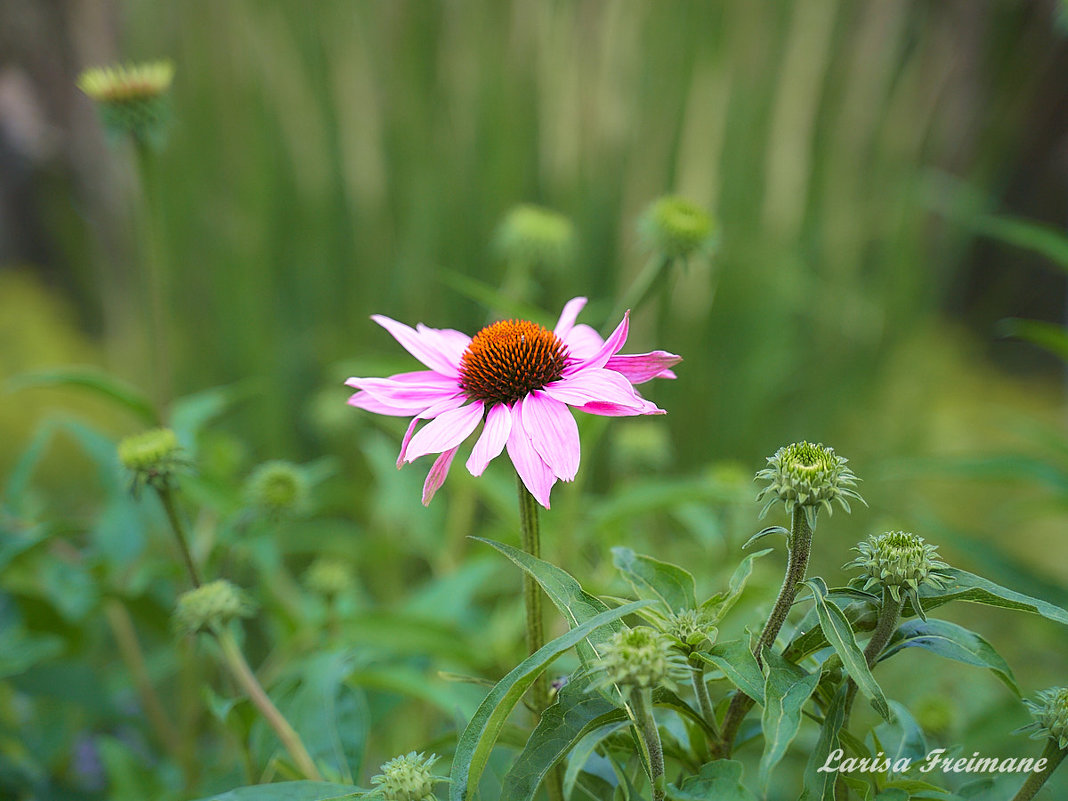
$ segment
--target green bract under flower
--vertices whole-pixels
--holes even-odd
[[[938,571],[950,567],[936,556],[937,546],[927,544],[923,538],[911,533],[896,531],[873,536],[853,548],[861,555],[845,565],[843,569],[860,568],[864,570],[864,590],[878,586],[885,586],[896,601],[900,601],[902,590],[912,599],[914,609],[922,613],[917,590],[924,583],[941,588],[948,577]]]
[[[280,514],[297,512],[305,506],[308,493],[307,481],[298,466],[279,460],[267,462],[257,467],[246,482],[245,492],[249,504],[272,514]]]
[[[832,502],[837,502],[849,513],[850,507],[847,498],[853,498],[864,503],[863,499],[853,488],[859,480],[846,465],[847,460],[835,454],[834,450],[819,444],[801,442],[782,447],[768,459],[768,466],[756,474],[756,479],[770,482],[757,495],[757,501],[768,499],[759,516],[764,517],[775,501],[781,501],[790,515],[797,506],[803,508],[809,526],[814,529],[819,508],[825,508],[829,515],[833,513]]]
[[[135,65],[122,65],[88,69],[81,73],[77,82],[78,87],[96,103],[105,127],[114,136],[130,135],[139,141],[156,143],[160,141],[169,116],[167,97],[174,75],[174,65],[169,60]]]
[[[371,784],[376,787],[375,794],[388,801],[434,801],[433,784],[443,780],[432,775],[431,768],[440,757],[432,754],[428,757],[413,751],[405,755],[399,756],[387,762],[380,767],[381,773],[371,778]]]
[[[1018,731],[1032,731],[1031,739],[1049,739],[1055,741],[1060,749],[1068,749],[1068,687],[1054,687],[1038,693],[1035,701],[1025,700],[1024,702],[1036,720]]]
[[[638,226],[639,232],[650,248],[658,252],[668,259],[686,258],[692,255],[710,254],[715,246],[715,222],[708,212],[691,201],[679,196],[664,196],[654,201],[641,216]]]
[[[676,682],[685,677],[687,664],[684,658],[673,649],[671,639],[652,628],[644,626],[618,631],[604,647],[601,664],[596,669],[598,676],[593,686],[597,688],[617,686],[627,697],[632,690],[654,689],[660,686],[676,689]]]
[[[573,261],[575,246],[573,225],[568,218],[554,211],[537,206],[524,204],[517,206],[510,211],[497,229],[494,242],[494,250],[502,260],[531,266],[538,265],[554,271],[561,271],[568,268]]]
[[[158,487],[166,485],[177,466],[181,464],[179,443],[175,434],[171,429],[158,428],[127,437],[120,441],[117,450],[120,461],[125,468],[133,473],[135,488],[143,484],[148,484]]]
[[[250,617],[255,610],[255,604],[245,593],[226,580],[216,580],[185,593],[179,597],[174,616],[174,627],[181,633],[192,634],[218,626],[222,626],[236,618]]]

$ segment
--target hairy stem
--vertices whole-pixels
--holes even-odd
[[[1068,750],[1060,748],[1055,740],[1049,738],[1041,757],[1047,760],[1045,767],[1041,772],[1035,772],[1030,774],[1011,801],[1030,801],[1053,773],[1068,754]]]
[[[786,620],[796,596],[799,586],[805,579],[811,548],[812,530],[807,521],[803,507],[797,506],[793,509],[791,532],[788,546],[789,554],[786,572],[777,599],[753,651],[759,666],[763,664],[762,654],[764,647],[771,648]],[[724,720],[720,751],[721,756],[725,757],[730,755],[739,726],[754,702],[750,697],[739,691],[732,699]]]
[[[177,511],[173,491],[169,485],[165,484],[156,488],[157,492],[165,511],[176,539],[192,583],[195,587],[199,587],[202,583],[188,544],[185,528]]]
[[[226,664],[237,682],[274,731],[294,761],[297,767],[305,777],[312,780],[321,781],[322,777],[299,735],[270,699],[250,668],[232,633],[225,628],[217,627],[214,632]]]
[[[665,768],[662,744],[653,713],[652,692],[651,688],[643,688],[632,695],[631,703],[638,725],[639,731],[648,751],[651,773],[651,781],[653,793],[653,801],[663,801],[666,791]]]

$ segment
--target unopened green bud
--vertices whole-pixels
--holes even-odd
[[[319,595],[329,598],[334,598],[350,589],[354,583],[354,577],[351,567],[346,563],[331,559],[319,558],[311,564],[304,575],[304,581],[309,590]]]
[[[306,504],[308,492],[307,482],[303,473],[297,465],[284,461],[278,460],[264,463],[257,467],[246,482],[246,498],[250,505],[273,515],[282,515],[300,511]]]
[[[667,636],[648,626],[624,629],[616,633],[604,647],[599,668],[600,678],[593,686],[600,688],[617,686],[627,697],[632,690],[654,689],[660,686],[676,689],[676,682],[686,675],[687,662],[672,648],[672,642]]]
[[[568,218],[554,211],[534,205],[525,204],[514,207],[499,225],[494,240],[494,250],[502,261],[530,266],[540,266],[552,271],[560,272],[568,268],[574,260],[575,244],[574,227]]]
[[[161,141],[169,115],[168,93],[174,76],[174,64],[168,61],[87,69],[78,77],[77,86],[88,96],[95,101],[103,123],[110,134],[117,137],[128,134],[138,141],[155,144]]]
[[[174,616],[174,626],[180,633],[191,634],[217,627],[223,626],[233,619],[250,617],[255,612],[255,604],[244,592],[226,580],[215,580],[183,594],[179,597]]]
[[[850,509],[848,497],[865,502],[853,488],[859,480],[846,465],[847,460],[835,454],[834,450],[821,444],[802,442],[782,447],[772,456],[767,458],[768,466],[756,474],[756,480],[768,481],[768,485],[761,490],[757,497],[758,501],[768,499],[759,516],[764,517],[775,501],[782,501],[788,514],[793,514],[795,507],[802,507],[810,528],[815,528],[818,512],[822,507],[832,514],[832,502],[838,502],[848,513]]]
[[[877,586],[885,586],[896,601],[900,601],[902,591],[909,596],[917,613],[922,612],[917,591],[923,583],[941,588],[949,577],[939,571],[950,567],[937,557],[937,546],[927,544],[923,538],[911,533],[896,531],[873,536],[853,548],[861,555],[845,565],[843,569],[860,568],[864,571],[864,590]]]
[[[678,612],[672,612],[666,620],[662,631],[673,643],[687,655],[712,645],[715,641],[718,634],[717,628],[704,616],[696,610],[691,609]]]
[[[380,766],[381,773],[371,778],[371,784],[376,787],[375,793],[387,801],[434,801],[433,785],[443,780],[430,772],[439,757],[433,754],[428,757],[423,754],[412,751],[405,755],[398,756]]]
[[[707,211],[691,201],[679,196],[664,196],[654,201],[641,215],[638,225],[639,233],[650,248],[668,259],[684,259],[694,255],[707,255],[713,252],[716,242],[716,227],[713,218]]]
[[[179,443],[173,430],[159,427],[122,439],[117,448],[119,459],[123,466],[133,474],[135,488],[143,484],[161,487],[168,483],[177,467],[181,464]]]
[[[1032,731],[1031,739],[1052,739],[1061,750],[1068,750],[1068,687],[1054,687],[1038,693],[1035,701],[1025,700],[1025,704],[1035,718],[1034,722],[1024,727],[1018,731]]]

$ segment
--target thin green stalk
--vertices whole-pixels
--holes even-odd
[[[1068,750],[1060,748],[1055,740],[1049,738],[1041,757],[1047,760],[1045,768],[1041,772],[1031,773],[1011,801],[1030,801],[1053,773],[1068,754]]]
[[[635,313],[648,300],[658,285],[658,279],[671,267],[672,259],[661,254],[654,254],[649,260],[625,292],[622,300],[609,319],[616,322],[628,309]]]
[[[786,572],[778,597],[753,651],[759,665],[763,664],[762,653],[765,647],[771,648],[785,622],[796,597],[798,588],[805,578],[811,549],[812,530],[807,521],[803,507],[796,506],[793,512],[790,538],[788,544],[789,555]],[[720,749],[720,754],[725,757],[730,755],[739,726],[754,702],[750,697],[739,691],[732,699],[724,720]]]
[[[703,665],[692,666],[692,680],[699,707],[702,717],[714,733],[714,737],[718,738],[719,734],[714,709],[708,691],[707,685],[704,678],[705,672]]]
[[[202,583],[189,546],[184,525],[177,511],[173,491],[168,484],[157,486],[157,493],[164,508],[177,542],[192,583],[194,587],[199,587]]]
[[[141,198],[143,207],[138,217],[140,229],[140,256],[147,279],[148,299],[147,303],[151,366],[155,387],[154,397],[161,409],[170,399],[170,354],[166,299],[167,291],[166,282],[167,278],[165,258],[159,233],[160,213],[159,195],[154,154],[148,144],[139,138],[135,138],[135,148],[141,184]]]
[[[652,692],[651,688],[643,688],[631,696],[631,703],[639,728],[640,733],[648,751],[651,775],[651,782],[653,793],[653,801],[664,801],[666,790],[665,767],[662,745],[658,730],[653,713]]]
[[[292,758],[297,767],[307,779],[321,781],[322,777],[299,735],[270,699],[250,668],[232,633],[225,628],[217,627],[214,632],[225,662],[235,679],[274,731]]]

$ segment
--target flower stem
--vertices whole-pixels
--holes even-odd
[[[1047,760],[1044,770],[1030,774],[1011,801],[1030,801],[1053,773],[1068,753],[1068,749],[1059,748],[1057,741],[1049,738],[1041,757]]]
[[[663,752],[661,741],[653,713],[652,694],[651,688],[644,688],[632,695],[631,704],[639,726],[639,730],[648,751],[650,764],[653,801],[663,801],[666,792],[665,781],[665,768]]]
[[[161,409],[170,399],[170,367],[169,336],[165,300],[167,292],[166,281],[166,267],[160,235],[160,203],[155,156],[147,142],[137,137],[135,143],[138,170],[141,183],[141,199],[143,207],[140,219],[141,251],[140,255],[147,278],[147,312],[153,376],[155,384],[155,397]]]
[[[270,699],[250,668],[232,633],[225,628],[215,627],[214,632],[225,662],[235,679],[275,732],[299,769],[307,779],[321,781],[322,777],[299,735]]]
[[[718,739],[719,735],[714,709],[708,691],[707,685],[704,679],[705,671],[704,667],[700,665],[691,665],[692,680],[699,707],[702,717]]]
[[[753,651],[759,666],[763,664],[762,654],[764,647],[771,648],[774,644],[778,634],[785,622],[796,596],[799,586],[805,579],[811,548],[812,530],[807,521],[803,507],[797,506],[793,509],[791,532],[788,544],[789,555],[786,572],[778,597]],[[738,692],[732,699],[724,720],[720,751],[722,756],[729,756],[740,724],[755,701],[742,692]]]
[[[609,319],[616,320],[620,318],[626,310],[637,311],[648,300],[659,285],[658,280],[670,267],[673,260],[661,254],[654,254],[628,288],[616,310]]]
[[[192,583],[194,587],[199,587],[202,583],[189,547],[184,525],[177,511],[172,488],[166,484],[157,486],[157,493],[163,506],[178,544],[181,553]]]

